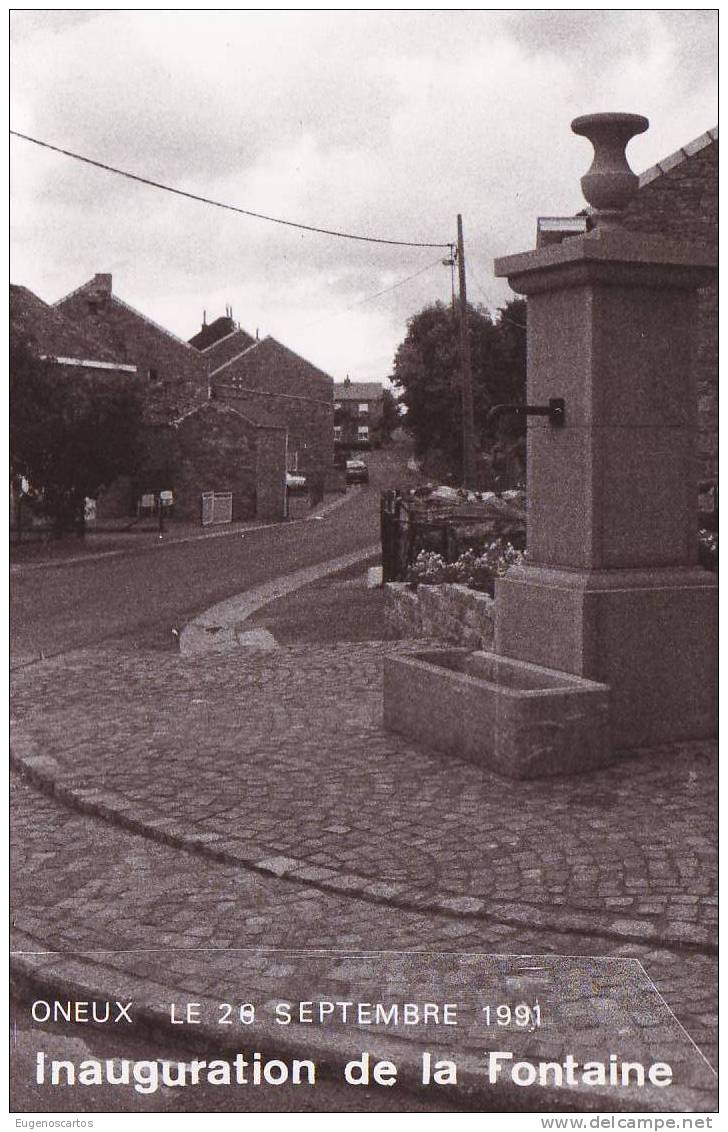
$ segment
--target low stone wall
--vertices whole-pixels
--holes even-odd
[[[383,587],[386,596],[385,617],[388,624],[401,637],[416,637],[438,638],[475,649],[491,649],[493,641],[494,600],[487,595],[458,584],[420,585],[413,587],[405,583],[390,583]]]

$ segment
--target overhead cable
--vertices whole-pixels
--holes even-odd
[[[450,242],[426,242],[390,239],[351,233],[309,225],[276,217],[211,199],[120,169],[11,129],[10,134],[44,148],[130,180],[205,204],[276,224],[314,233],[363,242],[410,247],[450,248]]]
[[[438,259],[420,269],[414,273],[375,293],[355,302],[349,306],[331,314],[304,325],[301,330],[307,329],[311,327],[345,314],[352,310],[400,287],[442,263],[442,261],[439,256]]]

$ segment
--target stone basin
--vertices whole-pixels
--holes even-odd
[[[427,748],[473,762],[507,777],[521,779],[591,771],[611,761],[608,685],[487,652],[456,648],[386,657],[384,672],[384,726]]]

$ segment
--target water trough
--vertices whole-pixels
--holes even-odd
[[[511,778],[520,779],[585,772],[606,764],[612,758],[609,723],[609,689],[606,685],[558,671],[485,652],[454,648],[386,658],[384,674],[384,725],[429,749],[464,759]]]

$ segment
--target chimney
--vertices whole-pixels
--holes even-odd
[[[94,294],[99,297],[106,296],[110,296],[112,292],[112,274],[108,273],[95,273],[92,286]]]

